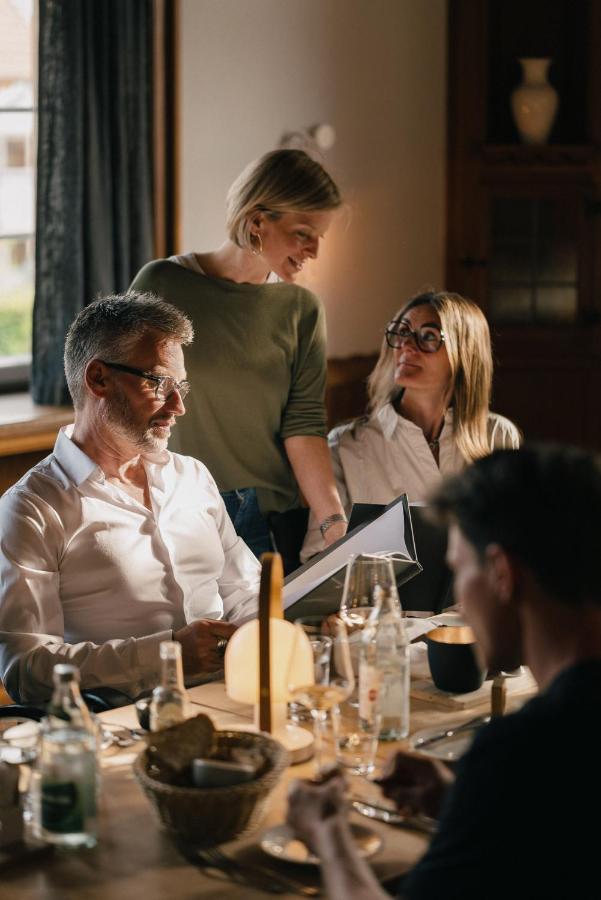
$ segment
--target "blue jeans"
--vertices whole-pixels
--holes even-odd
[[[270,534],[270,530],[267,521],[260,511],[254,487],[229,491],[220,492],[237,534],[241,537],[258,558],[265,552],[274,552]]]

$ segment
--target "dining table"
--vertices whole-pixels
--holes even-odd
[[[143,739],[122,747],[112,746],[102,753],[101,766],[102,783],[97,847],[83,850],[62,850],[42,845],[30,845],[21,852],[4,853],[0,861],[0,897],[4,900],[178,900],[216,900],[223,897],[250,900],[271,895],[267,887],[234,882],[225,873],[193,864],[181,853],[170,834],[163,828],[155,811],[133,774],[133,760],[144,747]],[[272,793],[264,818],[253,832],[218,848],[239,866],[253,865],[290,880],[291,890],[279,892],[282,898],[299,896],[293,886],[320,888],[319,866],[281,860],[267,855],[259,845],[265,830],[285,822],[288,790],[295,779],[311,778],[315,771],[311,760],[287,768]],[[351,812],[351,821],[370,827],[382,840],[382,848],[369,862],[381,883],[408,871],[426,851],[431,836],[425,832],[372,820]],[[253,723],[253,709],[228,698],[223,682],[215,681],[188,689],[190,713],[208,715],[216,728],[233,730]],[[426,699],[411,698],[411,733],[427,728],[443,729],[470,719],[485,708],[452,709]],[[99,714],[104,725],[122,735],[139,727],[134,704]],[[360,776],[350,776],[352,793],[371,801],[383,803],[377,785]],[[376,763],[379,767],[394,750],[408,747],[408,741],[379,743]],[[326,735],[326,750],[334,763],[334,747],[331,735]],[[508,700],[508,708],[523,703],[524,694]]]

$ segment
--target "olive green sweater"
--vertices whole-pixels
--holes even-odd
[[[326,370],[324,312],[317,298],[304,288],[284,283],[258,285],[237,283],[202,275],[178,263],[159,259],[144,266],[131,284],[131,290],[150,291],[175,305],[194,322],[195,342],[186,351],[187,376],[192,388],[185,402],[186,415],[179,418],[170,442],[170,449],[200,459],[210,469],[221,491],[255,487],[262,513],[281,512],[298,504],[298,491],[283,445],[283,439],[297,435],[327,435],[324,401]]]

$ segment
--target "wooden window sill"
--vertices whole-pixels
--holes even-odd
[[[71,407],[42,406],[34,404],[29,394],[23,392],[0,396],[0,457],[52,449],[58,432],[61,427],[74,421],[74,413]]]

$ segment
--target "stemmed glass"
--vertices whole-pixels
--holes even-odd
[[[309,710],[313,721],[315,746],[314,755],[316,773],[319,777],[324,772],[323,751],[323,741],[327,719],[328,710],[348,698],[354,690],[355,680],[350,654],[347,629],[343,621],[337,618],[333,624],[335,632],[334,641],[335,665],[332,669],[328,683],[312,683],[299,686],[291,682],[292,671],[289,671],[288,683],[289,698]],[[297,634],[303,634],[302,626],[296,625]],[[294,649],[290,656],[291,666],[295,655]]]
[[[388,598],[393,597],[398,603],[398,594],[392,559],[388,556],[373,554],[350,555],[347,566],[341,604],[339,614],[350,630],[351,658],[355,675],[358,676],[359,658],[359,650],[361,634],[370,616],[379,602],[385,603]],[[351,701],[351,705],[358,705],[358,698],[356,692]]]
[[[363,628],[377,602],[379,594],[383,598],[394,595],[398,598],[395,576],[391,558],[380,555],[363,554],[350,556],[347,566],[342,600],[340,608],[340,615],[346,624],[354,628]]]
[[[307,636],[310,642],[313,658],[314,679],[316,684],[329,684],[333,638],[321,632],[324,620],[322,616],[308,616],[297,619],[295,624],[301,627]],[[299,722],[304,721],[311,721],[310,712],[299,704],[292,701],[290,705],[291,720]]]

